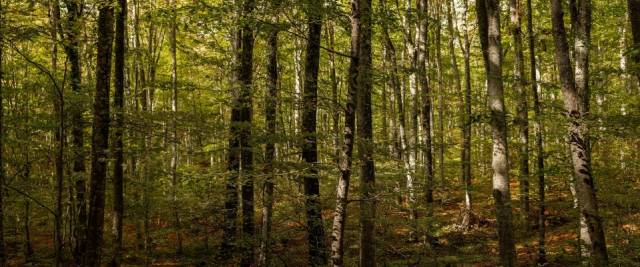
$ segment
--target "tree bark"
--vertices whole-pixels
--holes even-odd
[[[170,50],[172,66],[171,84],[172,88],[171,107],[172,111],[171,130],[171,165],[170,163],[172,182],[172,194],[174,227],[176,232],[177,252],[180,256],[183,252],[183,244],[181,230],[178,195],[180,182],[177,171],[178,161],[178,134],[177,130],[178,94],[177,58],[176,50],[177,39],[177,13],[176,0],[171,0],[171,14],[170,43]]]
[[[70,67],[69,77],[73,103],[69,106],[69,111],[71,119],[71,143],[72,179],[75,183],[75,213],[77,217],[72,220],[75,222],[74,235],[75,240],[74,257],[77,264],[81,263],[82,254],[85,248],[86,220],[87,220],[85,195],[86,191],[85,173],[86,169],[85,164],[84,137],[84,121],[82,117],[84,112],[84,106],[80,100],[83,92],[81,85],[82,72],[80,67],[79,42],[80,28],[82,21],[83,6],[80,1],[72,0],[65,0],[65,4],[67,11],[63,30],[65,37],[64,48]]]
[[[488,101],[490,113],[490,120],[492,129],[493,149],[492,165],[493,169],[493,196],[495,200],[498,228],[499,248],[502,266],[516,266],[516,253],[513,233],[511,200],[508,171],[508,147],[506,121],[505,116],[506,112],[504,102],[502,75],[502,59],[500,39],[500,10],[499,0],[487,0],[485,1],[477,1],[477,7],[481,44],[486,52],[485,63],[487,71],[487,83]],[[487,35],[483,35],[483,21],[486,21],[486,31]]]
[[[318,78],[320,51],[320,44],[322,21],[322,9],[323,1],[311,1],[306,8],[307,17],[308,33],[304,74],[303,105],[301,134],[303,138],[301,150],[302,150],[302,158],[307,165],[303,175],[306,213],[308,232],[309,258],[309,264],[313,266],[324,265],[327,261],[326,245],[324,241],[324,228],[322,218],[320,203],[320,188],[318,178],[318,170],[316,165],[318,161],[316,127],[317,129],[317,100]]]
[[[372,106],[371,102],[372,86],[372,46],[371,42],[372,34],[372,29],[371,0],[359,0],[358,9],[358,13],[360,17],[360,28],[358,55],[357,100],[357,125],[358,147],[360,166],[360,189],[361,193],[360,210],[360,266],[367,267],[376,267],[376,262],[375,251],[376,247],[374,235],[376,214],[375,177],[374,154],[373,156],[374,144],[372,126]]]
[[[529,158],[528,107],[528,97],[526,89],[526,84],[524,66],[524,57],[522,40],[521,19],[521,4],[520,0],[510,0],[509,4],[511,24],[511,33],[513,37],[515,58],[515,89],[518,94],[517,117],[516,121],[519,126],[518,132],[520,144],[519,157],[519,173],[521,214],[524,224],[528,226],[528,220],[530,208],[529,199]]]
[[[527,32],[529,48],[530,82],[534,103],[533,107],[534,111],[534,129],[535,133],[536,165],[537,166],[536,175],[538,179],[538,195],[539,199],[538,206],[538,251],[537,260],[538,264],[542,265],[546,264],[545,238],[546,231],[545,206],[545,184],[543,136],[542,113],[537,82],[535,50],[535,36],[533,30],[533,13],[531,0],[526,0],[527,10]]]
[[[124,98],[125,76],[125,51],[127,7],[127,0],[118,0],[118,5],[115,20],[114,71],[114,110],[115,114],[114,119],[114,130],[113,151],[114,155],[113,192],[113,207],[114,211],[113,216],[113,256],[109,265],[116,267],[120,266],[122,260],[123,240],[124,195],[124,172],[123,168],[124,160],[123,142],[124,124]]]
[[[92,147],[91,156],[91,170],[90,205],[87,228],[86,241],[86,249],[84,255],[83,266],[100,266],[101,251],[103,244],[103,235],[106,179],[106,172],[108,157],[107,153],[109,142],[109,126],[110,122],[109,107],[109,98],[111,71],[111,57],[113,37],[113,6],[111,0],[104,0],[99,3],[97,50],[96,75],[96,90],[94,102],[93,115]]]
[[[433,187],[434,183],[432,141],[432,129],[431,114],[432,110],[431,93],[431,88],[429,83],[429,79],[426,67],[428,59],[428,28],[429,24],[428,11],[428,0],[418,0],[418,7],[419,39],[417,42],[418,55],[417,68],[421,92],[422,112],[422,133],[423,144],[422,149],[424,160],[425,184],[425,199],[427,208],[430,209],[433,201]]]
[[[571,21],[576,27],[576,71],[578,75],[574,76],[569,53],[569,47],[563,17],[562,3],[558,0],[551,0],[551,10],[553,33],[556,49],[555,55],[559,73],[566,115],[569,121],[568,131],[575,184],[578,207],[582,220],[586,225],[586,230],[581,234],[582,240],[589,249],[589,261],[592,266],[602,266],[607,265],[608,259],[602,218],[599,214],[595,188],[591,168],[591,162],[588,135],[588,126],[585,121],[588,111],[588,56],[591,9],[589,1],[581,1],[577,6],[578,15]]]
[[[268,76],[266,97],[265,104],[265,118],[267,129],[267,135],[265,152],[264,156],[265,160],[264,172],[266,177],[263,187],[262,227],[262,236],[258,266],[269,266],[271,257],[271,234],[274,197],[273,193],[274,189],[274,179],[277,175],[274,169],[273,162],[276,156],[276,148],[274,140],[277,135],[276,122],[277,124],[278,84],[279,80],[278,69],[278,30],[276,25],[269,32],[267,43],[268,47],[267,57],[268,63],[267,70]],[[276,14],[275,23],[279,22]]]
[[[627,0],[628,9],[628,13],[631,27],[632,37],[634,53],[631,58],[634,63],[633,70],[638,79],[638,86],[640,89],[640,26],[640,0]]]
[[[348,193],[351,173],[355,127],[357,95],[358,89],[358,65],[360,37],[360,25],[359,0],[351,0],[351,45],[348,87],[345,111],[344,134],[339,167],[340,171],[340,176],[338,182],[336,200],[332,230],[331,249],[331,264],[335,267],[344,266],[344,229],[346,225],[348,197]]]
[[[461,50],[463,51],[465,84],[464,95],[464,112],[463,129],[462,133],[463,137],[463,148],[461,154],[462,181],[464,185],[464,193],[465,197],[461,225],[462,229],[468,230],[471,222],[472,205],[471,192],[471,132],[472,128],[471,107],[471,80],[470,57],[470,47],[468,20],[468,0],[463,0],[463,39],[461,45]]]
[[[0,266],[6,266],[7,256],[5,248],[4,227],[5,210],[4,209],[4,187],[5,181],[4,156],[4,141],[5,135],[4,128],[5,130],[4,119],[4,96],[2,83],[4,78],[3,59],[4,61],[4,27],[5,23],[4,18],[4,9],[3,0],[0,0]]]

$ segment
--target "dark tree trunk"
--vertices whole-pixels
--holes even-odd
[[[569,121],[568,130],[576,192],[576,196],[581,219],[584,223],[586,229],[581,234],[582,240],[589,249],[589,260],[592,266],[606,266],[608,261],[602,218],[599,213],[593,177],[591,173],[591,164],[588,127],[584,120],[588,113],[588,85],[589,80],[588,71],[588,58],[591,9],[589,1],[584,0],[577,4],[577,15],[572,16],[572,22],[576,27],[576,73],[582,71],[579,76],[574,76],[570,58],[568,41],[563,19],[564,14],[561,1],[557,0],[551,0],[551,7],[552,24],[556,50],[556,58],[564,101],[565,112]]]
[[[75,213],[77,217],[72,220],[75,222],[74,233],[75,244],[74,253],[74,257],[77,264],[81,263],[82,254],[85,248],[86,221],[87,221],[85,193],[86,189],[85,175],[86,176],[84,141],[84,122],[83,118],[84,106],[80,100],[82,95],[81,79],[82,73],[80,65],[79,44],[80,27],[82,22],[82,18],[83,6],[80,1],[74,0],[65,0],[65,5],[67,9],[67,13],[63,31],[65,35],[64,49],[70,66],[70,71],[69,75],[71,91],[73,100],[69,106],[69,111],[71,119],[71,150],[72,172],[72,179],[75,183]]]
[[[371,41],[372,35],[372,29],[371,0],[360,0],[358,6],[358,14],[360,17],[360,28],[358,55],[357,98],[357,124],[358,148],[360,164],[360,189],[361,193],[360,210],[360,266],[372,267],[376,266],[376,256],[375,258],[376,242],[374,237],[376,213],[375,178],[374,154],[374,144],[372,126],[372,45]]]
[[[323,1],[311,1],[306,9],[308,24],[308,32],[305,65],[304,76],[302,126],[301,133],[303,138],[302,149],[302,158],[307,165],[304,175],[303,174],[306,212],[308,232],[309,258],[309,264],[315,266],[326,264],[327,260],[326,245],[324,241],[324,228],[322,218],[320,203],[320,190],[318,178],[318,170],[316,165],[318,160],[316,128],[317,122],[316,116],[317,112],[317,97],[320,50],[320,45],[322,18],[322,9]]]
[[[172,209],[177,245],[177,254],[181,255],[183,252],[183,244],[181,230],[181,223],[180,219],[178,198],[179,186],[180,183],[177,171],[178,161],[178,135],[177,128],[178,96],[177,58],[176,50],[177,40],[177,19],[176,0],[171,0],[171,7],[170,48],[172,67],[172,71],[171,80],[172,88],[171,107],[172,111],[171,130],[171,160],[170,164],[172,181]]]
[[[4,47],[4,11],[3,0],[0,0],[0,266],[6,266],[6,256],[4,233],[4,220],[5,216],[4,207],[4,186],[5,180],[4,157],[3,158],[4,150],[4,101],[3,103],[4,97],[2,83],[4,76],[4,71],[2,67]]]
[[[98,28],[96,74],[96,90],[94,102],[93,113],[92,149],[91,154],[91,179],[89,211],[86,239],[86,249],[84,255],[83,266],[94,267],[100,266],[101,251],[103,244],[103,235],[106,179],[108,157],[107,153],[109,141],[109,126],[110,122],[109,107],[109,99],[113,33],[113,4],[111,0],[104,0],[98,3],[99,7],[99,13],[97,23]]]
[[[538,179],[538,195],[539,199],[538,206],[539,210],[538,213],[538,263],[542,265],[546,263],[545,240],[546,229],[545,228],[545,185],[544,162],[543,133],[543,126],[541,120],[542,111],[538,91],[536,68],[535,47],[535,37],[533,31],[533,13],[531,0],[527,0],[527,31],[529,47],[530,79],[531,90],[533,97],[534,103],[533,107],[534,111],[534,123],[536,154],[536,167],[537,165],[536,175]]]
[[[241,266],[250,266],[254,264],[253,237],[255,230],[253,219],[254,215],[253,188],[253,159],[251,139],[252,107],[253,52],[254,39],[252,27],[248,21],[255,6],[255,0],[245,0],[242,5],[241,16],[243,23],[238,30],[237,51],[237,57],[236,61],[237,67],[236,80],[237,86],[235,86],[232,98],[232,109],[230,130],[231,136],[229,147],[228,169],[231,173],[227,183],[225,207],[226,211],[222,251],[224,255],[229,255],[233,252],[235,244],[236,221],[238,200],[237,195],[237,180],[241,178],[242,216],[242,225]]]
[[[419,39],[416,43],[416,47],[418,51],[418,63],[417,69],[421,91],[422,111],[422,115],[423,145],[422,149],[424,159],[425,185],[425,197],[427,208],[430,209],[433,201],[434,172],[433,167],[432,136],[432,127],[431,114],[432,110],[431,93],[431,88],[429,83],[429,79],[426,67],[428,59],[428,28],[429,24],[428,11],[428,0],[418,0],[418,19]]]
[[[628,8],[628,13],[630,21],[632,34],[633,46],[635,52],[632,57],[634,63],[633,70],[638,79],[639,88],[640,86],[640,33],[640,0],[627,0]]]
[[[352,158],[354,141],[356,108],[358,85],[358,64],[360,37],[360,17],[358,8],[359,4],[358,0],[351,0],[351,44],[348,87],[345,111],[344,136],[339,162],[340,176],[337,187],[336,204],[334,215],[332,230],[331,249],[331,262],[332,266],[337,267],[344,266],[344,231],[346,224],[347,215],[348,193],[352,167]]]
[[[499,249],[502,266],[516,266],[516,254],[514,241],[512,221],[511,198],[509,186],[508,165],[508,155],[507,128],[505,116],[506,112],[504,102],[502,75],[502,59],[500,39],[500,17],[499,0],[487,0],[485,1],[477,1],[477,9],[480,32],[480,38],[485,56],[485,64],[487,72],[487,87],[491,126],[492,128],[493,150],[492,164],[493,170],[493,195],[495,202],[498,227]],[[483,21],[486,22],[486,31],[482,29]],[[484,31],[488,35],[481,35]]]
[[[123,145],[124,115],[125,59],[125,51],[127,6],[127,0],[118,0],[118,6],[115,21],[114,69],[114,103],[115,121],[113,147],[114,158],[113,189],[113,207],[114,211],[113,218],[113,257],[110,264],[115,267],[120,266],[122,258],[123,240],[124,193],[124,183],[123,170],[124,158]]]
[[[267,127],[267,137],[264,157],[265,161],[264,171],[266,178],[263,186],[262,229],[262,236],[259,260],[258,265],[266,267],[270,265],[271,253],[271,233],[273,212],[274,194],[274,179],[276,175],[273,162],[276,156],[276,149],[274,141],[277,134],[276,130],[278,98],[278,29],[274,28],[270,30],[268,37],[268,52],[267,56],[268,64],[267,68],[268,78],[265,107],[265,119]]]

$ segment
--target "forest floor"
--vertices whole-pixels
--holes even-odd
[[[498,250],[493,201],[490,195],[490,183],[483,183],[474,187],[474,220],[470,230],[463,232],[459,228],[462,195],[458,189],[447,191],[437,190],[433,210],[433,215],[429,220],[421,213],[417,223],[422,226],[430,225],[428,243],[422,237],[417,241],[409,242],[408,213],[393,200],[378,203],[378,218],[377,233],[379,266],[497,266]],[[189,230],[183,232],[184,254],[176,256],[176,238],[166,217],[158,216],[151,221],[151,227],[154,237],[152,254],[147,257],[137,246],[135,225],[126,225],[126,246],[124,266],[221,266],[213,256],[217,250],[221,234],[219,225],[207,223],[203,225],[204,230],[195,231],[195,225],[185,225]],[[640,197],[636,193],[640,188],[615,184],[602,190],[601,205],[606,226],[606,235],[612,266],[640,266]],[[548,266],[579,266],[576,237],[577,221],[572,208],[573,204],[570,192],[561,184],[551,184],[547,193],[546,248]],[[306,258],[306,246],[303,220],[299,218],[289,218],[279,223],[274,223],[274,236],[275,240],[273,266],[303,266]],[[512,185],[513,210],[518,260],[520,266],[535,266],[537,257],[537,192],[531,190],[531,213],[527,222],[530,226],[525,228],[525,221],[521,216],[518,199],[518,185],[515,181]],[[9,262],[13,266],[51,266],[52,248],[51,232],[33,232],[32,236],[34,253],[31,264],[25,264],[24,255],[25,248],[14,234],[7,234],[9,255],[18,255]],[[357,203],[351,202],[346,232],[346,245],[345,258],[347,266],[357,266],[358,244],[358,223]],[[328,205],[324,210],[326,229],[330,229],[332,209]],[[44,218],[32,223],[41,225],[46,222]],[[107,249],[104,254],[107,259],[111,251]],[[43,231],[49,227],[32,227]],[[358,192],[356,183],[351,192]],[[105,238],[110,238],[109,232],[105,230]],[[424,230],[416,236],[423,237]]]

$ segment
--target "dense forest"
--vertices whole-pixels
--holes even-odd
[[[640,266],[640,43],[640,0],[376,0],[0,0],[0,266],[537,266]]]

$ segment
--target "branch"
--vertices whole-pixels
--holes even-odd
[[[36,203],[38,205],[46,210],[52,214],[56,217],[57,217],[57,214],[50,208],[45,205],[41,202],[23,191],[9,185],[10,184],[5,183],[4,186],[20,194]]]

